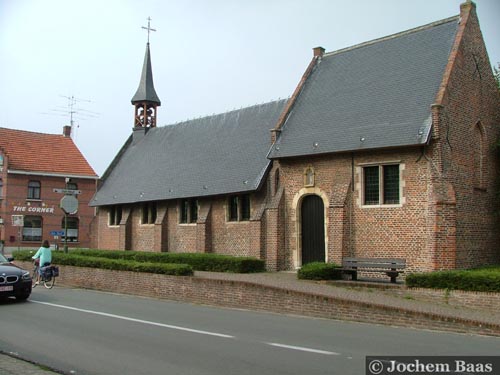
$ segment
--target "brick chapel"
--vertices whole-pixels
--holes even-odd
[[[133,132],[104,174],[90,205],[98,208],[92,226],[92,246],[97,248],[165,252],[203,252],[256,257],[265,260],[268,270],[293,270],[313,261],[340,263],[346,257],[404,258],[410,271],[424,271],[473,267],[500,262],[498,219],[499,164],[496,145],[500,134],[500,98],[479,26],[474,2],[468,1],[461,5],[459,15],[382,38],[328,53],[321,47],[315,48],[311,61],[291,98],[157,128],[157,115],[161,102],[154,88],[149,41],[147,46],[139,88],[132,99],[134,117]]]

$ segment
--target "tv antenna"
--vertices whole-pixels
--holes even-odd
[[[91,118],[97,118],[99,115],[99,113],[82,108],[77,104],[84,102],[89,103],[93,102],[91,100],[87,99],[78,98],[72,95],[71,96],[59,95],[61,97],[67,99],[67,106],[56,106],[56,108],[50,110],[50,113],[44,113],[42,114],[61,116],[65,117],[69,117],[69,124],[71,128],[71,135],[74,139],[75,129],[75,121],[78,128],[79,126],[78,120],[85,120]]]

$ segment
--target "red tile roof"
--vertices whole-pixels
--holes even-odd
[[[20,170],[28,172],[46,173],[91,176],[97,177],[95,172],[70,137],[66,137],[62,135],[40,133],[10,129],[0,127],[0,147],[8,161],[8,168],[11,170]]]

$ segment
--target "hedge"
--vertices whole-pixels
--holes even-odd
[[[139,262],[168,263],[174,263],[189,264],[195,271],[225,272],[242,273],[265,272],[265,261],[250,257],[239,257],[209,253],[164,253],[131,251],[101,250],[75,250],[70,253],[87,256],[102,257],[113,259],[133,260]]]
[[[186,264],[157,263],[149,262],[139,262],[131,260],[115,259],[109,259],[102,257],[83,256],[75,254],[58,252],[53,252],[53,263],[59,265],[63,265],[104,269],[152,273],[179,276],[193,276],[193,271],[192,267]],[[35,252],[25,250],[12,252],[15,260],[24,261],[31,261],[31,257]]]
[[[246,257],[236,257],[218,254],[206,253],[161,253],[130,251],[106,250],[87,250],[77,249],[71,251],[67,254],[57,251],[53,251],[54,263],[58,263],[57,257],[64,255],[107,259],[143,263],[172,264],[186,264],[191,266],[193,270],[202,271],[244,273],[261,272],[265,271],[265,262],[256,258]],[[16,252],[16,259],[23,260],[31,260],[32,252],[24,250]]]
[[[297,275],[298,279],[319,280],[337,280],[342,278],[342,272],[340,266],[333,263],[312,262],[314,263],[309,263],[302,266]]]
[[[406,276],[406,285],[409,287],[416,287],[442,289],[471,291],[490,292],[500,292],[500,267],[489,267],[473,270],[461,270],[443,271],[423,273],[414,273]]]

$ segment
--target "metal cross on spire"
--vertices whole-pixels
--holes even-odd
[[[148,26],[146,27],[142,26],[142,30],[143,29],[147,30],[148,34],[148,38],[147,42],[149,45],[149,39],[150,33],[151,31],[155,31],[156,33],[156,29],[151,28],[150,25],[151,17],[146,18],[148,19]]]

